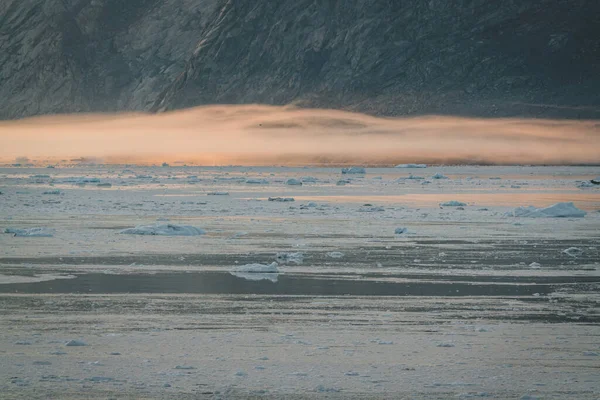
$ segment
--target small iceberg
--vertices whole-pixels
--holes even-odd
[[[154,225],[142,225],[120,231],[120,234],[146,235],[167,236],[196,236],[205,234],[205,231],[197,227],[171,224],[156,224]]]
[[[398,164],[400,165],[396,165],[395,168],[427,168],[427,165],[425,164]]]
[[[296,264],[300,264],[302,263],[304,258],[304,254],[300,252],[290,253],[285,253],[281,252],[276,254],[276,261],[282,264],[292,263]]]
[[[446,202],[443,203],[440,203],[440,206],[447,207],[463,207],[467,205],[466,203],[461,202],[454,200]]]
[[[571,202],[566,202],[564,203],[558,203],[545,208],[537,208],[533,206],[519,207],[504,215],[515,217],[544,218],[581,218],[588,214],[584,211],[579,209]]]
[[[54,237],[54,230],[40,227],[36,227],[34,228],[27,228],[23,229],[11,228],[5,228],[4,233],[12,234],[16,237]]]
[[[269,184],[269,182],[265,179],[248,179],[244,182],[247,184],[265,185]]]
[[[230,274],[239,278],[254,281],[268,280],[274,283],[278,281],[279,271],[278,264],[275,262],[268,264],[269,265],[256,263],[252,264],[248,264],[241,266],[237,266],[231,269]]]
[[[303,183],[299,180],[293,178],[286,180],[286,185],[301,186],[302,186]]]
[[[361,167],[350,167],[348,168],[342,168],[342,174],[366,174],[366,172],[365,168]]]
[[[448,177],[440,173],[437,173],[430,178],[432,179],[437,179],[435,180],[445,179],[449,179]]]
[[[269,196],[268,201],[275,202],[294,202],[295,200],[294,198],[290,197],[270,197]]]
[[[584,251],[579,248],[575,247],[570,247],[570,248],[563,250],[563,253],[568,255],[572,257],[577,257],[582,255]]]

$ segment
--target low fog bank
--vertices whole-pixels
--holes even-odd
[[[343,111],[255,105],[221,105],[201,107],[156,115],[135,114],[52,116],[0,123],[0,161],[13,162],[17,158],[69,160],[75,158],[93,159],[108,163],[135,163],[178,162],[207,165],[295,165],[340,164],[392,165],[401,163],[460,164],[600,164],[600,121],[545,120],[529,119],[482,119],[447,117],[381,118]]]

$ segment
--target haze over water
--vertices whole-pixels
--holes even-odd
[[[11,162],[18,157],[28,157],[35,160],[85,158],[107,163],[127,163],[183,162],[210,165],[267,165],[348,164],[391,165],[399,163],[492,164],[600,164],[600,123],[593,121],[527,119],[483,119],[434,116],[407,118],[381,118],[362,114],[332,110],[256,105],[219,105],[200,107],[161,114],[95,114],[41,117],[0,123],[0,161]]]

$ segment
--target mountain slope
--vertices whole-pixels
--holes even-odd
[[[406,1],[386,0],[202,0],[127,0],[13,0],[0,5],[0,119],[57,112],[136,110],[161,111],[211,103],[265,103],[348,109],[380,115],[454,114],[480,116],[504,116],[600,118],[600,2],[593,0],[454,0]]]

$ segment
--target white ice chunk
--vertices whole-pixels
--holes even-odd
[[[294,178],[291,178],[286,181],[286,185],[289,185],[302,186],[302,182],[301,181]]]
[[[291,263],[300,264],[302,263],[304,258],[304,254],[300,252],[290,253],[285,253],[281,252],[276,254],[276,261],[282,264]]]
[[[553,217],[564,218],[580,218],[585,216],[586,212],[575,207],[572,202],[566,202],[564,203],[558,203],[545,208],[537,208],[532,206],[524,207],[519,207],[505,215],[509,215],[507,216],[538,218],[549,218]]]
[[[294,198],[290,197],[270,197],[269,196],[268,201],[277,202],[294,202],[295,200]]]
[[[183,226],[172,224],[156,224],[154,225],[142,225],[120,231],[121,234],[149,235],[166,236],[196,236],[205,234],[205,231],[199,228],[191,226]]]
[[[241,266],[236,266],[232,268],[231,272],[257,273],[279,273],[278,263],[274,262],[270,264],[262,264],[258,263],[248,264]]]
[[[396,165],[395,168],[427,168],[427,165],[425,164],[398,164],[400,165]]]
[[[571,247],[562,251],[564,253],[572,257],[577,257],[582,255],[584,251],[576,247]]]
[[[23,229],[11,228],[6,228],[4,232],[7,233],[12,234],[16,237],[51,237],[55,234],[53,229],[42,228],[40,227],[36,227],[34,228],[27,228]]]
[[[269,183],[268,180],[264,179],[248,179],[245,182],[248,184],[250,184],[265,185]]]
[[[446,202],[443,203],[440,203],[440,206],[451,207],[463,207],[467,205],[466,203],[461,202],[454,200]]]
[[[342,170],[342,174],[365,174],[366,172],[365,168],[361,167],[351,167],[347,168],[343,168]]]
[[[233,267],[230,273],[235,276],[244,279],[253,281],[268,280],[275,283],[278,279],[279,273],[278,263],[274,262],[268,265],[256,263]]]

